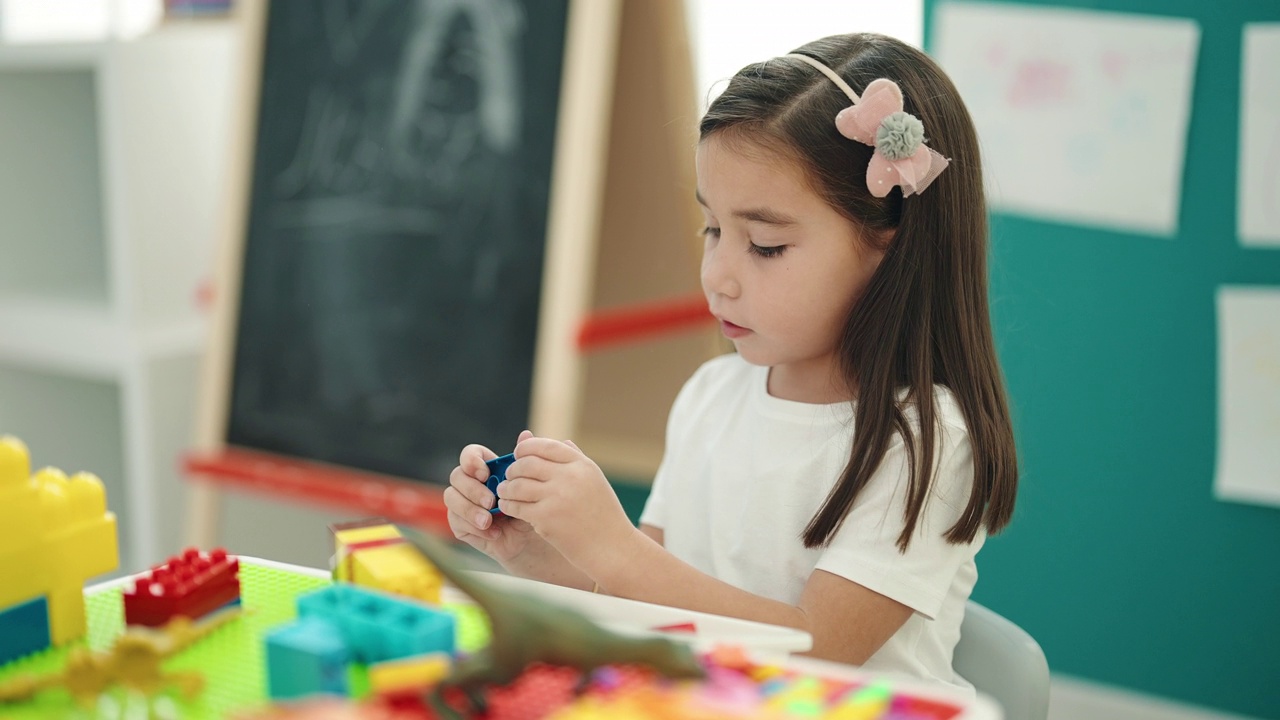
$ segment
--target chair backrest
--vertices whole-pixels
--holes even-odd
[[[1045,656],[1039,644],[1026,632],[1014,623],[976,602],[968,601],[961,629],[961,636],[953,654],[953,667],[958,674],[972,683],[977,690],[991,696],[1003,707],[1006,720],[1045,720],[1048,713],[1049,689],[1049,670]]]

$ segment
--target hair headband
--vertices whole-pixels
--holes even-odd
[[[904,197],[922,192],[948,165],[948,160],[924,144],[923,125],[917,117],[903,111],[903,95],[895,81],[879,78],[867,85],[861,97],[831,68],[809,56],[793,53],[783,57],[799,59],[819,70],[841,89],[853,104],[839,112],[835,119],[836,128],[843,136],[876,148],[867,169],[867,186],[874,197],[885,197],[894,186],[900,186]]]

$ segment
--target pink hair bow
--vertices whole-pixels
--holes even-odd
[[[904,197],[922,192],[948,165],[948,160],[924,145],[923,126],[919,119],[903,111],[903,98],[900,88],[895,82],[883,78],[871,81],[860,98],[838,73],[818,60],[800,53],[793,53],[784,57],[797,59],[817,69],[839,87],[853,104],[838,113],[835,120],[838,131],[844,136],[875,148],[867,173],[868,188],[875,197],[885,197],[894,185],[901,186]]]
[[[837,129],[844,136],[875,148],[867,170],[867,182],[870,192],[877,197],[885,197],[894,185],[901,186],[904,197],[922,192],[948,165],[948,160],[935,151],[923,144],[923,128],[919,119],[903,110],[903,97],[899,86],[891,80],[881,78],[870,83],[854,104],[841,111],[835,118]]]

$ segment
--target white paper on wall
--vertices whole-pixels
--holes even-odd
[[[1238,215],[1238,233],[1244,245],[1280,247],[1280,23],[1256,23],[1245,26],[1242,43],[1241,123],[1239,152]]]
[[[1280,287],[1223,286],[1219,288],[1217,299],[1218,338],[1218,434],[1215,494],[1218,498],[1280,506]]]
[[[956,84],[977,125],[993,209],[1056,220],[1170,236],[1176,233],[1199,26],[1191,20],[1127,14],[949,1],[937,6],[935,56]]]

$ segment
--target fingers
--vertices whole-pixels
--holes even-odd
[[[493,459],[497,457],[496,453],[486,447],[476,444],[469,444],[460,452],[459,467],[469,476],[483,483],[488,479],[488,468],[484,461]]]
[[[520,442],[515,449],[515,456],[518,460],[530,456],[536,456],[555,463],[568,463],[580,458],[582,454],[575,445],[550,438],[531,437]]]
[[[533,433],[529,430],[523,430],[519,435],[517,441],[517,445],[527,439],[534,437]]]
[[[447,511],[447,518],[450,528],[456,538],[478,548],[486,538],[487,531],[478,529],[462,516],[452,511]]]
[[[494,496],[484,484],[469,476],[460,467],[456,467],[450,476],[450,485],[442,495],[447,510],[465,522],[465,530],[479,532],[492,526],[492,516],[488,510],[494,506],[495,500]]]
[[[518,478],[525,478],[537,481],[548,481],[565,471],[564,464],[553,462],[536,455],[528,455],[513,462],[507,469],[506,477],[508,481]]]
[[[509,479],[498,485],[499,508],[503,499],[527,503],[536,502],[545,497],[547,492],[546,485],[536,480],[525,478]]]
[[[505,515],[511,518],[533,523],[530,514],[536,506],[535,503],[516,500],[499,499],[499,507]]]

